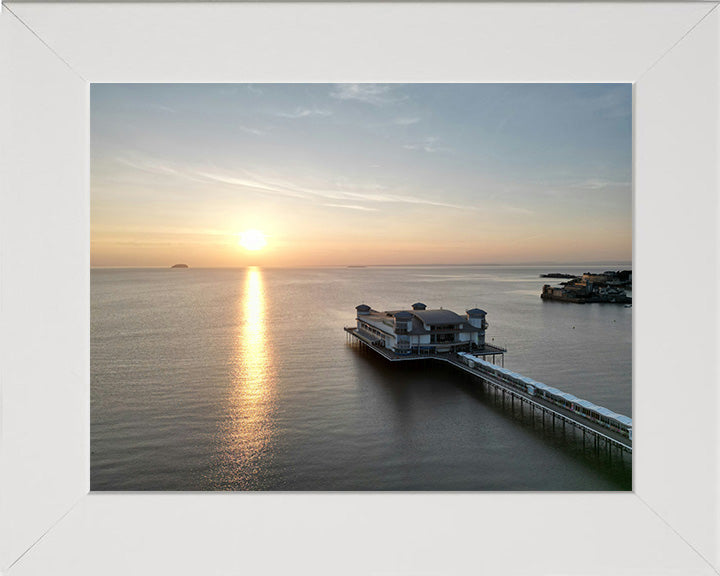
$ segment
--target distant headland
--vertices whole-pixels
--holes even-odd
[[[561,273],[548,273],[546,274],[541,274],[540,277],[543,278],[551,278],[566,279],[570,279],[579,278],[579,276],[571,274]]]
[[[177,264],[174,265],[170,267],[172,268],[188,268],[190,267],[186,264],[181,263]]]
[[[553,273],[540,275],[544,278],[570,278],[567,282],[560,282],[562,287],[553,287],[548,284],[543,286],[541,296],[542,300],[554,300],[577,303],[594,303],[599,302],[625,304],[632,304],[632,299],[626,294],[626,290],[632,290],[632,270],[623,270],[621,271],[608,271],[601,273],[584,272],[580,278],[567,274]]]

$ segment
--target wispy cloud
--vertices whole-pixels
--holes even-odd
[[[175,108],[165,105],[154,103],[150,103],[146,105],[150,109],[175,114],[178,112]]]
[[[378,106],[395,103],[407,99],[407,97],[396,93],[391,85],[365,84],[337,84],[330,93],[331,97],[341,100],[351,100]]]
[[[198,171],[194,173],[207,180],[245,189],[268,195],[288,197],[302,199],[307,199],[308,195],[303,191],[295,190],[279,185],[262,181],[252,177],[235,176],[214,172]]]
[[[240,125],[239,127],[238,125],[239,130],[246,133],[258,136],[264,135],[266,133],[262,130],[242,125]]]
[[[232,85],[223,85],[218,89],[218,93],[225,96],[233,96],[238,95],[244,92],[252,95],[259,96],[264,95],[264,91],[256,85],[250,84],[238,84]]]
[[[118,162],[135,169],[166,176],[180,178],[207,184],[213,182],[269,196],[278,196],[360,210],[378,210],[368,205],[396,204],[401,205],[422,205],[467,210],[467,206],[459,205],[439,200],[442,192],[437,191],[433,199],[407,193],[402,190],[389,190],[375,183],[357,183],[345,181],[335,182],[330,181],[318,186],[304,185],[268,175],[259,174],[248,170],[223,170],[216,167],[180,166],[160,160],[149,158],[142,159],[123,157],[117,157]]]
[[[363,211],[378,211],[378,208],[374,208],[357,205],[338,204],[328,203],[324,204],[324,206],[342,208]]]
[[[223,175],[215,173],[201,172],[200,175],[210,179],[228,184],[251,188],[257,191],[308,200],[327,200],[387,204],[401,204],[424,205],[462,209],[466,208],[462,206],[431,199],[403,194],[399,192],[389,192],[378,186],[374,185],[366,186],[356,185],[349,189],[347,183],[342,187],[312,187],[253,174],[246,172],[246,177],[236,177]]]
[[[328,110],[315,108],[305,108],[299,107],[292,111],[280,111],[275,113],[276,116],[284,118],[293,119],[303,118],[315,116],[322,117],[331,116],[332,112]]]
[[[493,206],[496,210],[509,213],[516,214],[522,214],[527,215],[534,214],[534,211],[522,206],[512,205],[514,204],[501,203]]]
[[[414,150],[420,150],[428,153],[443,152],[451,152],[453,149],[443,146],[438,146],[437,143],[440,140],[436,137],[428,136],[417,142],[403,145],[403,149]]]
[[[431,199],[395,193],[375,193],[366,191],[358,192],[353,192],[345,191],[340,193],[339,198],[352,200],[352,199],[370,202],[387,203],[425,205],[450,208],[465,210],[468,207]]]
[[[579,182],[574,185],[575,188],[591,190],[600,190],[613,187],[630,186],[630,181],[616,181],[599,178],[591,178],[586,180]]]
[[[174,167],[169,164],[158,160],[134,157],[136,155],[129,155],[125,156],[117,156],[114,161],[137,170],[154,174],[173,176],[181,175]]]

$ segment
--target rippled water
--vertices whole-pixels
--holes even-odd
[[[348,343],[342,326],[354,324],[355,305],[365,302],[377,309],[397,309],[418,301],[460,312],[476,306],[488,311],[488,341],[508,347],[505,366],[616,411],[631,416],[631,344],[632,308],[601,304],[581,305],[541,301],[542,272],[622,269],[625,264],[574,268],[484,267],[395,267],[288,269],[93,269],[91,276],[91,484],[93,490],[621,490],[631,489],[630,458],[598,458],[582,443],[506,407],[470,378],[449,367],[427,363],[391,364]]]

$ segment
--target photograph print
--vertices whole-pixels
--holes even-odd
[[[632,84],[91,84],[91,490],[96,491],[630,491],[632,482]]]

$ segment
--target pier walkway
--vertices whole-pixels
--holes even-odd
[[[379,346],[367,335],[360,333],[356,327],[345,327],[346,333],[353,339],[371,349],[391,362],[402,362],[432,359],[450,364],[480,379],[483,384],[502,396],[504,406],[506,395],[514,407],[516,401],[520,403],[521,412],[526,406],[533,414],[538,411],[542,414],[543,427],[547,417],[554,429],[557,420],[562,426],[569,424],[582,434],[584,445],[587,437],[589,442],[593,442],[596,449],[614,447],[623,452],[632,453],[632,441],[618,433],[602,426],[580,414],[556,405],[539,397],[530,395],[503,382],[496,376],[480,365],[473,367],[466,365],[456,353],[434,354],[415,354],[399,355],[383,347]],[[503,355],[504,349],[486,344],[486,350],[473,351],[473,355],[482,356]]]

